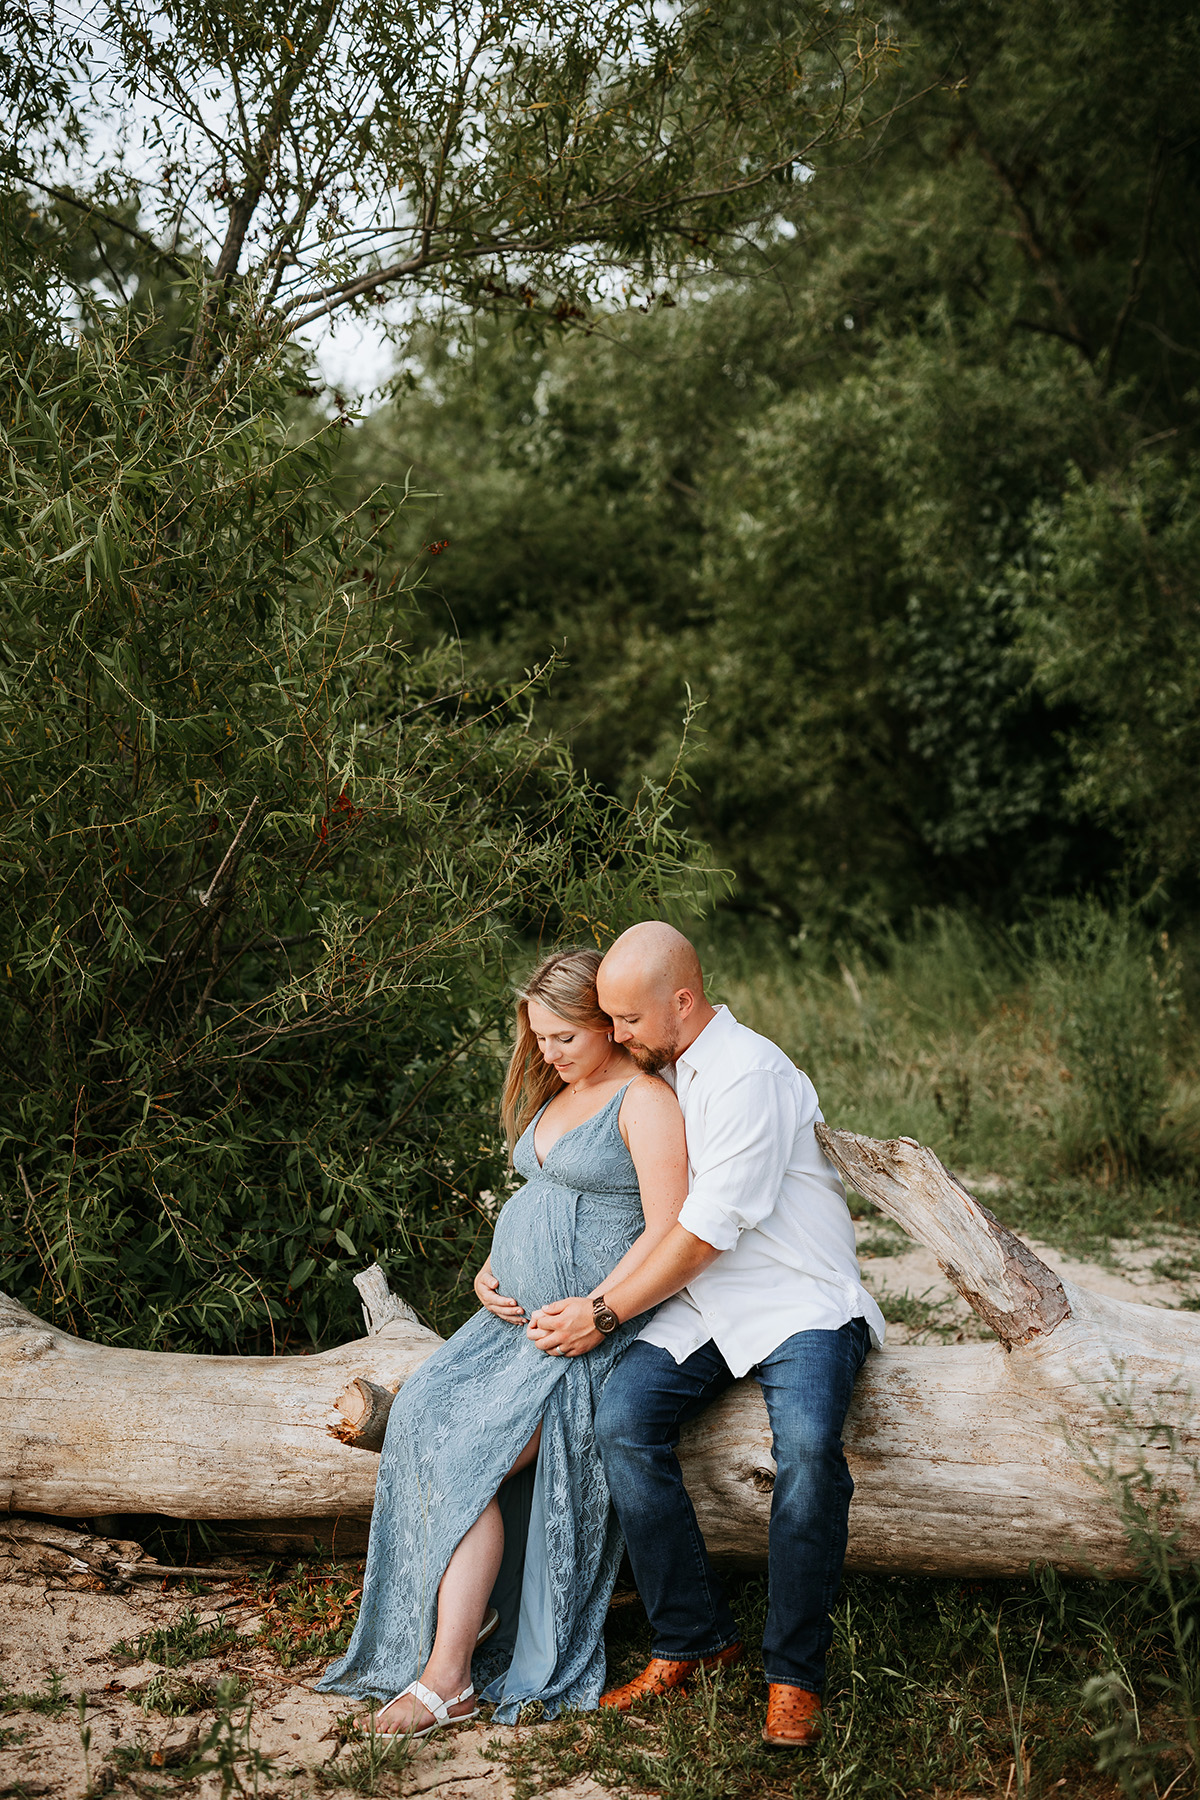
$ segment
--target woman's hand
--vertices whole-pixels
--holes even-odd
[[[604,1339],[595,1326],[591,1299],[573,1297],[541,1307],[531,1318],[526,1335],[540,1348],[550,1355],[580,1356],[596,1348]]]
[[[525,1323],[525,1313],[519,1303],[509,1297],[500,1296],[498,1292],[499,1283],[493,1272],[489,1256],[473,1281],[473,1287],[480,1304],[495,1316],[509,1323],[520,1324]]]

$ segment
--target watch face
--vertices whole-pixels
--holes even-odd
[[[609,1334],[617,1328],[619,1321],[614,1313],[606,1306],[595,1308],[594,1315],[594,1321],[597,1329],[604,1334]]]

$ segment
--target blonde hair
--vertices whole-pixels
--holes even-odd
[[[536,1000],[565,1022],[588,1030],[610,1030],[612,1021],[599,1007],[596,990],[596,976],[602,957],[596,949],[556,951],[537,966],[518,991],[515,1038],[503,1090],[501,1112],[509,1153],[537,1110],[564,1086],[556,1070],[543,1059],[529,1021],[528,1003]]]

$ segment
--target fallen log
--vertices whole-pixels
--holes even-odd
[[[335,1400],[359,1376],[393,1392],[442,1340],[392,1295],[378,1296],[387,1283],[378,1268],[357,1279],[376,1305],[367,1337],[318,1354],[274,1357],[211,1356],[104,1348],[48,1325],[7,1297],[0,1295],[0,1510],[83,1518],[155,1512],[188,1519],[333,1518],[342,1513],[370,1517],[376,1459],[348,1449],[329,1434]]]
[[[847,1450],[857,1489],[851,1516],[850,1567],[973,1575],[1017,1574],[1038,1561],[1069,1571],[1133,1572],[1133,1557],[1106,1472],[1144,1467],[1165,1481],[1195,1450],[1192,1393],[1200,1377],[1200,1317],[1102,1298],[1061,1280],[923,1148],[907,1138],[883,1143],[821,1127],[824,1147],[849,1184],[934,1252],[950,1280],[995,1334],[995,1342],[942,1346],[901,1345],[868,1358],[847,1425]],[[0,1299],[0,1509],[71,1517],[158,1512],[182,1518],[308,1522],[369,1519],[387,1407],[403,1381],[440,1342],[388,1288],[378,1268],[357,1278],[369,1330],[364,1338],[316,1355],[263,1358],[193,1356],[103,1348],[48,1326],[9,1299]],[[756,1384],[743,1381],[686,1432],[680,1455],[703,1528],[715,1555],[753,1562],[764,1557],[773,1468],[765,1411]],[[1200,1553],[1200,1500],[1187,1498],[1170,1518],[1184,1549]]]

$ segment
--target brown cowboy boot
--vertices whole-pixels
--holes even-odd
[[[660,1696],[672,1690],[684,1687],[692,1680],[699,1669],[716,1669],[730,1666],[738,1661],[742,1654],[742,1644],[734,1644],[713,1655],[682,1661],[654,1658],[638,1676],[628,1683],[602,1695],[599,1702],[600,1707],[613,1708],[624,1712],[630,1710],[637,1700]]]
[[[819,1739],[822,1729],[823,1706],[820,1695],[807,1690],[783,1684],[770,1684],[766,1724],[761,1735],[765,1744],[776,1747],[796,1748],[810,1746]]]

